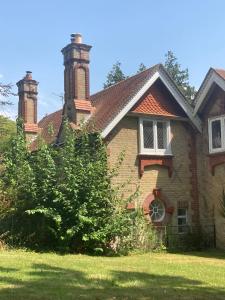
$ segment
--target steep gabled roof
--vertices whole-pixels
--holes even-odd
[[[172,116],[182,116],[182,113],[187,116],[198,130],[201,130],[201,124],[199,118],[193,116],[193,109],[165,70],[162,65],[158,64],[144,71],[118,83],[91,96],[90,99],[93,109],[93,114],[88,120],[88,122],[93,122],[96,129],[102,133],[102,137],[105,138],[124,116],[134,108],[139,101],[153,85],[158,80],[160,80],[176,101],[177,109],[173,110],[168,106],[166,108],[166,101],[162,97],[158,95],[160,101],[159,101],[156,114],[164,116],[169,113]],[[56,138],[59,131],[62,120],[62,109],[43,118],[38,124],[41,129],[41,135],[47,143],[52,143]],[[154,105],[155,98],[153,99],[147,99],[144,105],[151,105],[152,109],[156,109],[156,102]],[[52,125],[54,134],[50,134],[49,126]]]
[[[59,130],[62,120],[62,110],[63,109],[59,110],[46,116],[39,121],[38,126],[40,129],[40,134],[43,139],[48,143],[52,143],[56,140]]]
[[[178,105],[177,104],[175,100],[160,80],[157,80],[154,84],[149,90],[136,104],[132,109],[131,112],[140,114],[157,116],[168,117],[177,117],[186,118],[187,116],[180,106]]]
[[[175,84],[161,64],[158,64],[113,86],[98,93],[92,96],[91,99],[92,104],[95,108],[95,112],[91,118],[94,122],[96,128],[102,132],[103,138],[107,136],[118,123],[132,108],[148,90],[156,81],[158,79],[160,79],[172,95],[178,104],[183,110],[197,129],[201,132],[201,123],[198,117],[194,117],[192,108]]]
[[[197,114],[204,106],[208,97],[207,97],[214,86],[217,85],[225,91],[225,70],[221,69],[218,69],[210,68],[203,81],[201,85],[195,98],[195,102],[194,115],[198,115]]]
[[[90,120],[93,120],[96,128],[101,131],[105,129],[109,123],[113,120],[139,91],[148,80],[155,72],[158,68],[159,65],[156,65],[144,71],[118,83],[95,94],[90,97],[91,103],[95,108],[95,112]]]

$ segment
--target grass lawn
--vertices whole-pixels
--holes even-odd
[[[215,251],[181,254],[153,253],[123,257],[94,257],[82,255],[61,255],[49,253],[45,254],[41,254],[19,250],[0,251],[0,299],[21,299],[26,300],[35,299],[39,299],[43,300],[48,299],[96,299],[198,299],[225,299],[225,253]]]

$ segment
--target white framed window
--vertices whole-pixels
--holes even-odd
[[[211,118],[208,120],[208,124],[209,142],[209,152],[211,153],[215,153],[225,151],[225,116],[221,116],[219,117]]]
[[[177,219],[178,229],[178,233],[186,233],[188,229],[188,221],[187,212],[187,208],[178,208],[177,213]]]
[[[140,145],[140,154],[165,155],[171,155],[170,136],[170,123],[171,122],[158,119],[146,118],[141,118],[139,119]]]

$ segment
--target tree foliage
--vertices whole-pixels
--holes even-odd
[[[13,88],[12,84],[4,84],[0,82],[0,105],[11,105],[12,103],[9,99],[9,97],[13,95],[14,97],[15,95],[12,91],[12,86]]]
[[[181,69],[181,65],[179,64],[177,59],[172,51],[169,50],[166,54],[165,57],[165,61],[164,66],[180,90],[187,99],[191,105],[192,103],[196,93],[196,91],[194,87],[190,85],[189,80],[189,72],[187,68],[183,70]]]
[[[108,73],[106,82],[104,84],[104,89],[109,87],[123,80],[128,78],[128,76],[125,76],[121,68],[121,64],[118,60],[113,66],[111,71]]]
[[[16,123],[8,118],[1,115],[0,116],[0,156],[8,148],[10,141],[11,137],[15,135],[16,131]]]
[[[142,63],[140,63],[137,73],[139,73],[144,71],[148,68]]]
[[[107,162],[108,158],[105,144],[98,133],[90,133],[84,128],[79,131],[73,131],[65,121],[64,128],[64,144],[60,147],[47,146],[43,141],[39,141],[39,150],[30,154],[27,148],[21,123],[19,120],[16,137],[12,141],[11,146],[4,157],[4,170],[1,174],[0,181],[0,195],[1,199],[0,214],[0,234],[6,236],[6,242],[37,249],[49,249],[79,252],[94,252],[100,253],[113,250],[115,251],[132,249],[140,231],[135,229],[139,223],[135,212],[131,213],[126,209],[128,203],[135,200],[138,195],[138,190],[127,198],[123,197],[123,190],[117,186],[110,184],[117,174],[124,157],[122,152],[116,165],[110,170]]]

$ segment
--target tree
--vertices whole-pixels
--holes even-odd
[[[15,134],[16,129],[15,122],[6,117],[0,115],[0,155],[5,151],[8,145],[10,137],[14,134]],[[15,96],[15,95],[12,91],[12,84],[4,84],[0,82],[0,106],[12,105],[12,101],[10,100],[10,96]]]
[[[12,91],[12,86],[13,88],[12,84],[4,84],[0,82],[0,105],[11,105],[12,103],[9,99],[9,97],[13,95],[14,97],[15,95]]]
[[[165,61],[164,66],[167,71],[185,97],[186,97],[190,104],[193,104],[193,100],[195,96],[196,92],[195,88],[189,84],[189,72],[187,68],[183,70],[181,69],[181,65],[179,64],[177,59],[174,54],[170,49],[166,54],[165,57]]]
[[[147,69],[145,65],[142,63],[140,63],[139,68],[137,72],[138,73],[145,71]]]
[[[122,70],[121,69],[121,64],[118,60],[113,66],[111,71],[108,73],[106,82],[104,84],[104,89],[109,87],[123,80],[128,78],[128,76],[125,76]]]
[[[8,118],[0,115],[0,155],[2,155],[6,150],[9,146],[11,137],[12,137],[15,135],[16,131],[16,123]]]

